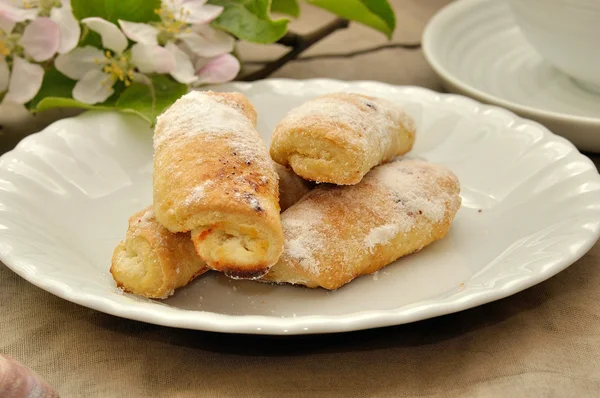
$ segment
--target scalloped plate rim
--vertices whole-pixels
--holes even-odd
[[[458,300],[437,304],[434,298],[388,310],[375,310],[356,312],[340,315],[313,315],[294,318],[257,315],[228,315],[209,312],[178,309],[157,315],[155,309],[120,304],[97,296],[89,295],[84,292],[69,293],[69,287],[59,280],[42,278],[43,273],[35,263],[26,260],[30,270],[16,264],[20,257],[10,250],[6,251],[0,245],[0,261],[20,276],[34,285],[56,296],[77,304],[112,315],[153,324],[188,329],[230,333],[281,335],[334,333],[398,325],[458,312],[507,297],[544,281],[567,268],[589,251],[600,237],[600,223],[596,223],[593,229],[588,229],[589,238],[570,256],[564,255],[543,272],[513,278],[513,283],[506,283],[501,286],[472,293],[469,300]],[[332,79],[267,79],[252,83],[235,82],[217,86],[221,90],[227,87],[237,88],[242,90],[259,85],[281,84],[338,85],[378,86],[386,89],[422,91],[441,98],[459,98],[478,107],[477,113],[482,113],[488,110],[500,111],[511,118],[517,125],[526,124],[541,131],[543,135],[542,141],[553,141],[566,146],[578,153],[577,156],[593,166],[591,160],[578,152],[574,145],[566,139],[551,132],[540,123],[523,118],[511,111],[494,105],[483,104],[476,100],[457,94],[441,94],[425,88],[414,86],[395,86],[381,82],[360,80],[350,81],[343,81]],[[65,120],[76,119],[76,116],[57,121],[44,129],[25,138],[12,150],[0,156],[0,160],[13,156],[31,139],[44,134],[49,134],[52,128]],[[87,111],[83,113],[105,113],[105,111]],[[189,314],[194,314],[193,318],[188,317]]]

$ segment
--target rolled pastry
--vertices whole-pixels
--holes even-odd
[[[277,125],[274,131],[270,149],[271,156],[276,162],[286,166],[291,166],[295,173],[308,180],[331,183],[339,185],[352,185],[358,183],[370,169],[399,155],[405,154],[411,150],[415,139],[415,126],[413,120],[398,106],[386,100],[353,93],[334,93],[321,96],[308,101],[288,113]]]
[[[314,188],[314,184],[301,178],[289,169],[276,163],[273,163],[279,178],[279,200],[281,211],[282,212],[294,204]]]
[[[319,186],[282,214],[285,242],[284,253],[263,279],[267,281],[305,285],[312,288],[320,286],[327,289],[336,289],[349,282],[358,276],[374,272],[403,256],[412,253],[445,236],[455,215],[461,204],[459,183],[454,174],[444,167],[415,160],[393,162],[376,167],[357,185],[344,187],[328,185]]]
[[[130,293],[151,298],[166,298],[173,294],[174,290],[187,284],[196,277],[207,271],[206,264],[196,255],[189,233],[172,233],[157,222],[152,205],[130,217],[125,240],[119,243],[113,253],[112,262],[110,272],[119,287]]]
[[[157,222],[152,205],[130,217],[125,240],[119,243],[114,251],[110,271],[117,285],[128,292],[151,298],[165,298],[169,296],[179,287],[184,286],[195,278],[208,270],[205,262],[195,253],[195,249],[189,233],[172,233]],[[281,207],[282,211],[295,203],[311,190],[311,185],[283,166],[277,165],[276,169],[279,176],[279,184]]]
[[[157,220],[171,232],[190,232],[196,251],[210,268],[223,272],[232,277],[252,279],[264,275],[280,256],[283,246],[278,190],[278,178],[268,152],[255,128],[256,118],[255,110],[245,96],[239,93],[194,92],[185,95],[178,100],[157,119],[154,138],[154,166],[153,185],[154,206]]]

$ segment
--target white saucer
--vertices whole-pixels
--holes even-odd
[[[425,57],[442,80],[447,91],[468,95],[482,101],[507,108],[523,116],[537,121],[573,142],[580,150],[600,152],[600,95],[585,90],[545,61],[541,57],[525,39],[514,21],[507,4],[503,1],[485,0],[459,0],[445,7],[432,18],[426,27],[423,39],[423,48]]]

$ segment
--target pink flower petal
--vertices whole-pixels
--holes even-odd
[[[27,25],[21,38],[19,43],[24,49],[26,54],[38,62],[50,59],[58,50],[60,37],[59,26],[49,18],[45,17],[41,17],[36,19]]]
[[[176,63],[175,56],[170,52],[164,48],[158,45],[150,45],[138,43],[131,48],[132,63],[143,73],[168,73],[176,68]]]
[[[233,50],[235,41],[234,38],[225,32],[220,30],[214,29],[207,25],[194,27],[195,32],[179,34],[178,38],[182,40],[191,51],[201,57],[212,57],[230,52]]]
[[[4,57],[0,57],[0,93],[2,93],[7,90],[9,83],[10,76],[10,72],[8,66],[8,65]]]
[[[188,84],[193,82],[197,80],[192,62],[191,61],[188,56],[173,43],[169,42],[165,47],[173,56],[176,63],[176,67],[170,73],[172,77],[176,80],[181,83]]]
[[[214,84],[221,83],[233,80],[236,77],[240,70],[240,64],[238,59],[230,54],[223,54],[211,60],[196,72],[198,79],[197,84]]]
[[[19,22],[23,22],[27,20],[32,20],[36,18],[38,13],[38,8],[23,8],[17,7],[11,4],[11,2],[5,1],[0,1],[0,28],[6,32],[6,33],[10,33],[14,27],[15,24]]]
[[[72,92],[74,99],[89,104],[102,103],[111,96],[114,92],[113,88],[114,82],[107,74],[99,70],[91,70],[83,76],[83,78],[77,82]]]
[[[72,79],[77,80],[82,78],[85,74],[91,70],[99,70],[102,68],[101,63],[105,58],[104,53],[100,49],[90,46],[76,48],[68,53],[59,55],[55,60],[55,68],[63,74]]]
[[[31,63],[19,57],[14,57],[13,62],[12,71],[10,79],[8,91],[5,96],[5,100],[12,101],[22,104],[26,103],[35,97],[41,86],[44,74],[44,69],[39,65]]]
[[[69,1],[63,1],[61,8],[54,7],[51,11],[50,17],[59,27],[59,34],[60,38],[59,45],[57,52],[63,54],[68,52],[75,48],[79,40],[81,32],[81,28],[79,23],[73,15]]]
[[[95,17],[90,17],[82,20],[81,22],[87,25],[92,30],[100,34],[104,48],[108,49],[120,54],[127,48],[128,42],[126,37],[116,25],[101,18]]]
[[[128,38],[135,42],[150,45],[158,45],[157,38],[160,31],[155,27],[144,23],[137,23],[119,20],[119,24],[122,30]]]

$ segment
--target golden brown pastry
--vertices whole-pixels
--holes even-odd
[[[415,160],[394,161],[374,168],[359,184],[352,186],[341,186],[325,185],[319,186],[282,214],[285,242],[284,253],[263,279],[267,281],[305,285],[309,287],[323,287],[327,289],[337,289],[358,276],[374,272],[403,256],[417,251],[436,240],[443,238],[449,230],[452,221],[461,204],[459,183],[454,174],[444,167]]]
[[[210,268],[224,272],[231,277],[252,279],[264,275],[277,260],[283,248],[283,237],[279,215],[278,178],[268,152],[255,128],[256,112],[245,96],[239,93],[222,93],[193,91],[180,98],[157,119],[154,138],[154,173],[153,177],[154,207],[158,221],[172,232],[190,232],[197,252]]]
[[[119,287],[130,293],[151,298],[166,298],[173,294],[174,290],[187,284],[196,277],[207,271],[206,264],[196,255],[189,233],[172,233],[157,222],[152,205],[130,217],[125,240],[119,243],[113,253],[112,262],[110,272]]]
[[[353,93],[332,93],[315,98],[290,111],[276,126],[271,143],[270,152],[272,159],[285,166],[291,166],[295,173],[304,178],[312,181],[332,183],[339,185],[352,185],[358,183],[371,168],[410,151],[415,141],[415,126],[413,120],[398,106],[386,100]]]
[[[302,179],[291,170],[276,163],[273,163],[279,178],[279,197],[281,213],[294,204],[314,188],[314,184],[312,182]]]
[[[184,286],[196,277],[209,270],[206,264],[195,252],[194,246],[189,233],[172,233],[158,223],[154,215],[153,205],[135,214],[130,218],[125,240],[119,243],[113,253],[112,264],[110,271],[118,286],[131,293],[150,298],[165,298],[171,295],[176,288]],[[311,185],[283,166],[277,165],[276,169],[280,180],[279,186],[282,211],[295,203],[311,190]]]

